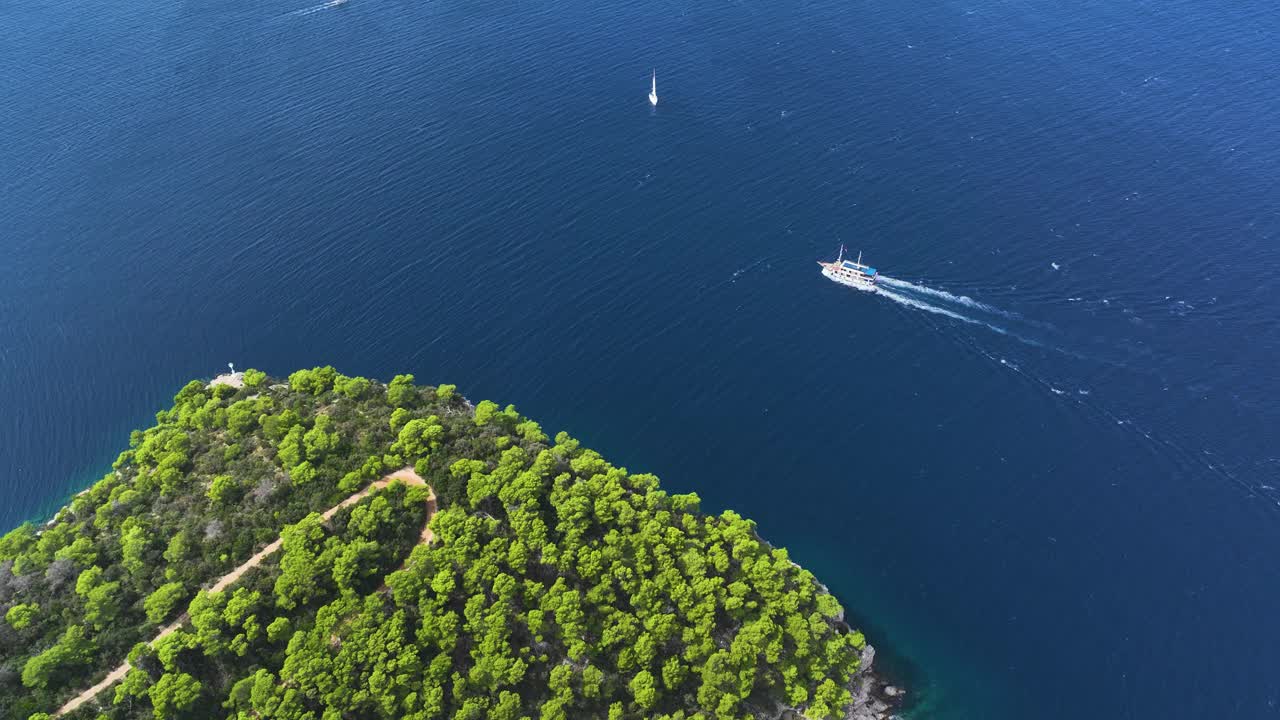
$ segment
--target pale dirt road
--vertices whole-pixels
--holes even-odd
[[[356,504],[372,492],[399,481],[407,485],[425,486],[426,482],[409,466],[387,475],[332,507],[320,515],[325,522],[344,508]],[[53,717],[58,717],[75,710],[124,677],[130,668],[130,664],[126,661],[112,671],[101,681],[64,704]],[[220,592],[236,582],[245,572],[259,565],[281,547],[282,541],[277,539],[265,547],[244,563],[222,577],[207,589],[211,592]],[[427,500],[427,519],[421,534],[421,543],[429,543],[434,539],[429,524],[437,509],[436,497],[432,491]],[[157,635],[148,642],[152,644],[173,633],[187,621],[188,615],[184,613],[174,621],[163,627]]]

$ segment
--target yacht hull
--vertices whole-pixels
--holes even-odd
[[[872,293],[877,292],[877,287],[874,280],[859,278],[853,278],[837,275],[834,271],[834,263],[819,263],[822,267],[822,275],[826,277],[833,282],[865,292]]]

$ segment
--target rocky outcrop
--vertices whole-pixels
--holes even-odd
[[[897,717],[894,711],[902,705],[906,691],[889,683],[874,670],[875,648],[868,643],[864,647],[860,658],[859,671],[852,679],[849,688],[853,698],[844,720],[890,720]],[[849,631],[843,608],[842,608],[837,620]],[[828,588],[823,584],[823,592],[829,592]]]
[[[904,689],[893,685],[876,673],[873,666],[875,655],[875,648],[868,643],[863,647],[858,671],[850,681],[849,689],[853,698],[843,720],[896,720],[900,717],[895,712],[904,704],[906,693]],[[810,720],[799,709],[784,705],[780,705],[771,712],[764,712],[759,715],[772,720]],[[842,606],[835,620],[846,631],[852,631],[845,617],[845,611]],[[756,538],[772,551],[773,546],[757,533]],[[826,584],[818,583],[823,593],[831,593]],[[798,564],[791,562],[798,568]]]
[[[885,679],[874,672],[873,665],[875,654],[874,648],[868,643],[862,653],[860,670],[854,678],[850,688],[854,699],[844,720],[889,720],[896,717],[895,710],[902,705],[905,695],[905,691],[888,683]]]
[[[853,698],[843,720],[895,720],[899,717],[896,713],[905,700],[906,691],[891,684],[875,673],[873,666],[876,650],[869,644],[862,650],[860,669],[851,681],[849,688]],[[785,706],[778,706],[773,712],[757,715],[774,720],[809,720],[808,716],[796,708]]]

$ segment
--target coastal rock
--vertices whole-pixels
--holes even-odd
[[[220,385],[227,385],[238,389],[244,387],[244,372],[232,372],[230,373],[225,373],[216,377],[208,383],[207,387],[211,388]]]
[[[905,691],[885,681],[885,679],[874,672],[873,666],[875,655],[874,647],[869,644],[864,647],[861,658],[861,669],[852,682],[850,689],[854,699],[844,720],[890,720],[898,716],[894,712],[901,704]]]
[[[873,669],[875,649],[868,643],[862,652],[861,657],[860,670],[852,681],[849,688],[853,699],[843,720],[897,720],[896,710],[900,707],[907,691],[889,683],[882,677],[877,675]],[[778,706],[773,712],[763,714],[773,720],[809,720],[798,708],[786,706]]]
[[[907,691],[889,683],[874,672],[873,666],[875,655],[875,648],[868,643],[861,653],[859,671],[851,681],[849,689],[853,699],[844,720],[895,720],[899,717],[895,712],[902,704]],[[807,716],[796,708],[780,704],[771,713],[765,711],[764,716],[775,720],[807,720]],[[835,620],[849,630],[845,610],[842,605]],[[772,545],[757,534],[756,538],[772,550]],[[830,593],[829,587],[819,582],[822,593]],[[798,564],[793,561],[792,565],[799,568]]]

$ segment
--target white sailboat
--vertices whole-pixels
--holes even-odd
[[[656,68],[653,72],[651,84],[651,91],[648,96],[648,98],[652,106],[656,106],[658,103],[658,97],[656,91]]]

